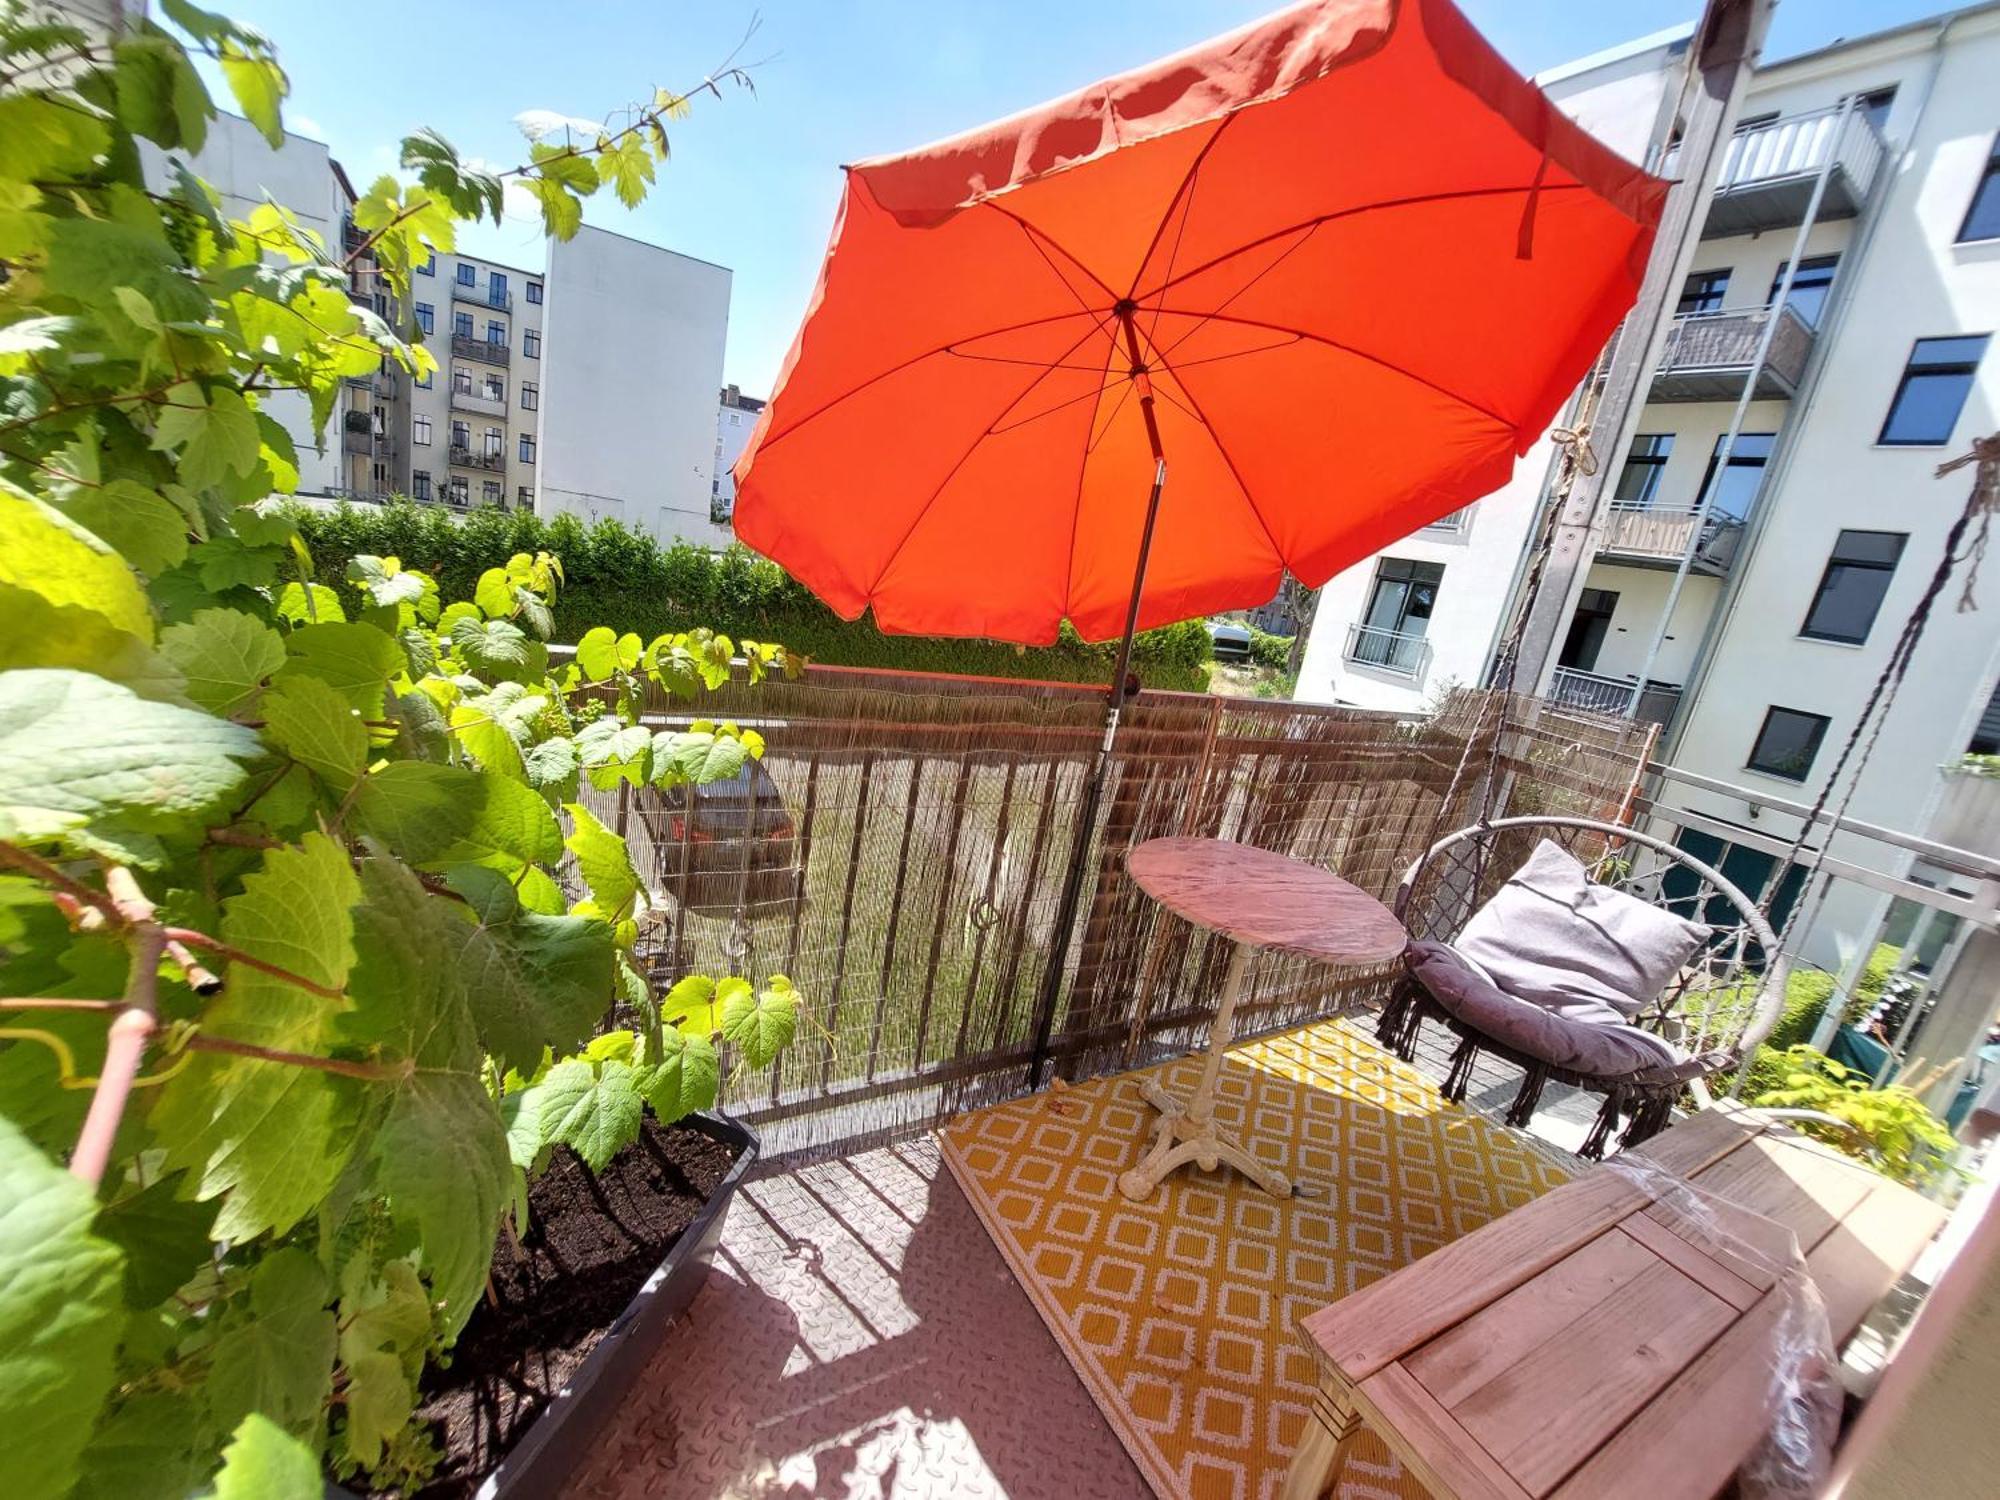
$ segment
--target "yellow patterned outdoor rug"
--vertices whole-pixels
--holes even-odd
[[[1566,1174],[1533,1146],[1441,1098],[1431,1082],[1378,1047],[1355,1023],[1335,1019],[1235,1048],[1220,1079],[1216,1116],[1302,1187],[1291,1201],[1273,1200],[1233,1173],[1175,1172],[1150,1202],[1132,1203],[1116,1191],[1116,1175],[1140,1156],[1152,1119],[1132,1072],[970,1113],[941,1131],[944,1159],[1103,1413],[1162,1500],[1272,1500],[1303,1429],[1314,1387],[1313,1366],[1295,1331],[1299,1319],[1559,1184]],[[1345,1500],[1423,1500],[1425,1492],[1372,1434],[1363,1433],[1340,1490]],[[1191,1057],[1153,1069],[1176,1094],[1193,1090],[1200,1063]]]

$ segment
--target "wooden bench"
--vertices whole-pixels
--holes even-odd
[[[1649,1500],[1711,1500],[1767,1431],[1768,1360],[1786,1297],[1774,1274],[1795,1238],[1825,1304],[1836,1343],[1842,1345],[1921,1252],[1945,1219],[1941,1207],[1789,1128],[1726,1103],[1686,1120],[1630,1154],[1696,1185],[1732,1238],[1721,1244],[1616,1164],[1597,1168],[1304,1320],[1301,1328],[1321,1374],[1313,1416],[1288,1474],[1282,1500],[1314,1500],[1334,1492],[1352,1435],[1365,1421],[1438,1500],[1578,1500],[1642,1494]]]

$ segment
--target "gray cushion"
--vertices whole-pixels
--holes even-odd
[[[1710,936],[1710,929],[1617,890],[1591,883],[1581,863],[1555,843],[1543,839],[1529,859],[1469,921],[1452,946],[1500,990],[1561,1015],[1596,1021],[1608,1007],[1627,1019],[1651,1003]]]
[[[1447,945],[1419,939],[1408,944],[1405,965],[1447,1014],[1504,1047],[1570,1072],[1603,1079],[1651,1083],[1669,1082],[1708,1071],[1709,1059],[1695,1059],[1664,1038],[1626,1023],[1613,1011],[1607,1020],[1580,1020],[1504,993]]]

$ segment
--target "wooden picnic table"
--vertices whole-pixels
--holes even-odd
[[[1335,1491],[1353,1433],[1366,1423],[1439,1500],[1599,1500],[1643,1494],[1647,1500],[1712,1500],[1769,1428],[1768,1388],[1776,1330],[1788,1296],[1775,1274],[1796,1242],[1824,1302],[1837,1346],[1912,1264],[1946,1217],[1940,1206],[1796,1131],[1732,1104],[1708,1109],[1628,1153],[1694,1185],[1700,1209],[1678,1211],[1660,1187],[1605,1164],[1303,1320],[1302,1331],[1321,1373],[1313,1414],[1282,1491],[1282,1500],[1316,1500]]]
[[[1381,964],[1400,956],[1408,937],[1392,913],[1372,896],[1321,867],[1250,846],[1213,838],[1175,837],[1147,841],[1130,851],[1126,869],[1141,890],[1176,914],[1234,943],[1198,1086],[1186,1100],[1174,1096],[1150,1076],[1140,1084],[1145,1098],[1160,1113],[1147,1154],[1117,1179],[1120,1191],[1133,1200],[1147,1199],[1171,1171],[1190,1162],[1207,1171],[1225,1163],[1277,1197],[1291,1194],[1289,1178],[1257,1157],[1213,1118],[1213,1101],[1248,960],[1266,947],[1337,964]]]

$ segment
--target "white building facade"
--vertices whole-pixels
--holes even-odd
[[[717,414],[715,455],[713,467],[711,519],[719,525],[728,525],[733,515],[736,493],[733,467],[745,448],[766,403],[764,399],[745,395],[733,384],[722,387]]]
[[[1967,473],[1936,480],[1933,470],[2000,421],[2000,3],[1988,3],[1759,68],[1748,86],[1658,365],[1627,451],[1598,456],[1614,472],[1594,536],[1595,554],[1542,680],[1520,686],[1581,709],[1636,715],[1663,726],[1658,757],[1727,787],[1670,798],[1714,824],[1790,838],[1799,826],[1773,804],[1812,801],[1825,783],[1907,616],[1931,578],[1970,487]],[[1521,581],[1527,535],[1542,503],[1549,466],[1529,459],[1510,486],[1473,506],[1462,534],[1419,533],[1329,583],[1317,615],[1297,694],[1304,699],[1415,709],[1446,680],[1483,682]],[[1849,810],[1854,818],[1920,833],[1934,826],[1951,764],[1969,750],[2000,750],[2000,576],[1989,577],[1981,611],[1958,613],[1955,588],[1937,609]],[[1626,154],[1672,176],[1672,119],[1631,137],[1647,111],[1633,67],[1665,73],[1681,60],[1672,42],[1587,61],[1545,82],[1552,96]],[[1820,927],[1835,935],[1868,930],[1857,890],[1831,900]],[[1608,130],[1589,107],[1622,100]]]

